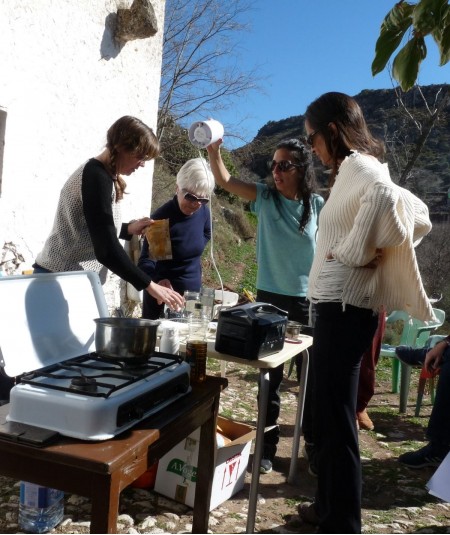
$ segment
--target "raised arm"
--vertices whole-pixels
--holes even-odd
[[[235,177],[232,177],[226,168],[222,159],[220,151],[220,145],[223,143],[221,139],[207,147],[210,165],[212,171],[216,182],[218,185],[227,191],[249,201],[255,201],[257,196],[256,184],[243,181]]]

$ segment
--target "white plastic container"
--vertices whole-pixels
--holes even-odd
[[[190,141],[195,147],[203,149],[222,138],[224,134],[224,127],[220,122],[213,119],[210,119],[206,121],[198,121],[192,124],[188,132],[188,136]]]
[[[163,326],[162,334],[160,342],[160,352],[176,355],[178,354],[180,342],[179,343],[178,329],[175,327]]]
[[[19,525],[22,530],[31,533],[45,533],[51,530],[62,521],[64,513],[64,495],[63,491],[42,486],[27,482],[21,481],[20,486],[19,519]]]

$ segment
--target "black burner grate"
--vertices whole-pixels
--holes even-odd
[[[45,388],[89,396],[106,398],[115,392],[181,362],[182,358],[170,354],[155,352],[145,361],[133,362],[129,364],[125,361],[114,360],[92,353],[64,361],[23,375],[20,380],[21,383],[35,386],[41,388]],[[84,390],[80,387],[81,379],[86,379],[86,384],[90,386]],[[92,390],[92,384],[95,379],[97,388]],[[66,384],[74,379],[74,385]]]

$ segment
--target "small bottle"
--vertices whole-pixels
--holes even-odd
[[[185,291],[184,294],[185,303],[184,314],[186,316],[188,316],[194,312],[195,305],[199,302],[200,302],[200,294],[199,292],[189,291]]]
[[[179,350],[179,342],[178,331],[176,327],[164,326],[163,329],[160,342],[160,352],[177,355]]]
[[[189,332],[186,344],[186,361],[190,366],[190,379],[192,383],[202,383],[206,378],[207,348],[207,337],[209,322],[208,318],[202,316],[202,305],[197,302],[193,315],[189,317]]]
[[[195,302],[194,308],[193,309],[192,318],[197,319],[202,319],[204,315],[203,308],[203,304],[200,302]]]
[[[64,513],[64,492],[59,490],[45,487],[28,482],[20,481],[20,488],[19,517],[19,526],[24,531],[32,533],[45,533],[51,530],[62,521]]]

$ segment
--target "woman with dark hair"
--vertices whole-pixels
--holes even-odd
[[[151,128],[135,117],[123,116],[108,129],[106,147],[100,154],[84,163],[75,171],[62,188],[52,230],[34,264],[34,273],[90,270],[98,273],[102,282],[105,282],[108,269],[132,285],[138,290],[145,290],[156,299],[175,309],[183,306],[183,299],[177,292],[154,283],[146,273],[134,265],[120,243],[119,239],[131,239],[132,235],[139,235],[152,223],[148,217],[121,225],[120,202],[124,195],[126,184],[122,175],[130,175],[139,168],[144,166],[146,161],[156,158],[159,153],[159,143]]]
[[[319,214],[324,202],[322,198],[315,193],[315,178],[310,150],[296,138],[282,141],[277,145],[270,166],[273,183],[269,184],[245,182],[229,174],[220,155],[221,140],[207,147],[211,167],[217,184],[226,190],[251,202],[251,210],[258,215],[257,242],[257,301],[270,303],[288,312],[288,319],[308,325],[309,304],[306,298],[308,283],[308,277],[314,254]],[[279,438],[279,429],[277,422],[280,410],[280,399],[279,390],[283,375],[283,365],[269,370],[269,401],[266,419],[266,426],[273,426],[273,429],[265,433],[263,453],[260,470],[263,474],[271,472]],[[304,428],[306,442],[313,441]],[[308,327],[304,327],[304,332],[308,333]]]
[[[433,318],[432,308],[423,288],[413,248],[431,229],[427,206],[408,191],[391,182],[387,165],[378,161],[383,155],[383,145],[371,135],[359,106],[353,98],[341,93],[331,92],[323,95],[309,105],[305,115],[307,141],[315,154],[331,171],[331,193],[321,213],[316,252],[309,277],[308,299],[315,304],[314,353],[312,364],[315,378],[314,399],[315,434],[318,465],[318,485],[315,503],[299,505],[299,513],[305,522],[317,524],[321,533],[361,533],[361,470],[355,414],[360,362],[364,352],[370,345],[377,327],[378,311],[406,310],[413,316],[425,321]]]

